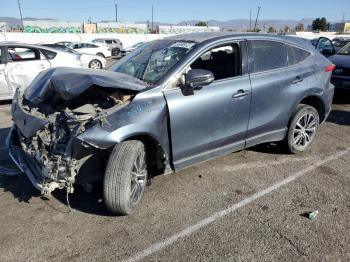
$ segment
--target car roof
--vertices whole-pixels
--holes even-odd
[[[293,36],[278,35],[274,34],[252,33],[243,33],[221,32],[205,32],[201,33],[194,33],[178,35],[167,37],[162,39],[168,40],[183,41],[191,41],[199,43],[206,41],[212,41],[224,39],[229,38],[247,38],[245,39],[254,38],[258,38],[262,40],[270,40],[285,41],[297,45],[304,47],[307,47],[313,50],[315,48],[311,45],[310,40],[299,37]]]
[[[57,52],[57,49],[48,47],[43,45],[39,45],[29,44],[17,42],[18,43],[12,42],[2,42],[1,41],[0,46],[10,46],[8,47],[15,46],[19,46],[35,48],[43,49],[51,51]]]
[[[93,41],[96,40],[119,40],[116,38],[97,38],[93,39]]]

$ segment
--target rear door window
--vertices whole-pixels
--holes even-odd
[[[287,46],[288,60],[288,65],[294,65],[299,63],[305,60],[310,54],[308,51],[295,47],[289,45],[285,45]]]
[[[287,66],[287,54],[286,45],[282,43],[273,41],[259,40],[251,41],[251,61],[252,59],[251,73],[261,72],[276,69],[282,68]]]
[[[40,53],[38,49],[25,47],[17,47],[9,46],[8,49],[8,57],[9,61],[16,62],[26,61],[33,60],[40,60]]]

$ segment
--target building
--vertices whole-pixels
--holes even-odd
[[[335,30],[336,32],[345,33],[350,33],[350,23],[348,22],[344,23],[336,23],[335,26]]]

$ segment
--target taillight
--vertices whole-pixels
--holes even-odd
[[[324,69],[325,72],[331,72],[335,70],[336,66],[333,64],[326,66]]]

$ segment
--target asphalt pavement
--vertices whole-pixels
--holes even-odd
[[[48,200],[43,200],[24,175],[10,177],[0,176],[0,261],[350,261],[350,92],[337,92],[330,116],[320,128],[315,143],[310,152],[298,155],[285,154],[277,145],[266,144],[202,163],[175,174],[157,176],[152,181],[152,185],[146,188],[145,196],[138,211],[131,216],[115,217],[108,214],[103,203],[101,190],[97,188],[91,193],[87,193],[79,186],[70,198],[71,211],[67,208],[65,191],[58,191]],[[5,138],[11,125],[9,105],[3,102],[0,106],[0,167],[15,168],[6,153]],[[316,209],[319,213],[314,220],[308,219],[305,214]]]

